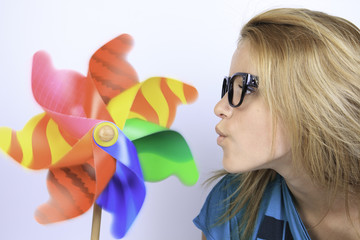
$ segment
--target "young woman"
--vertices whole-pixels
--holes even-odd
[[[194,219],[194,223],[203,231],[203,239],[265,239],[269,240],[294,239],[360,239],[360,30],[347,20],[322,13],[303,9],[274,9],[261,14],[250,20],[242,29],[238,46],[233,56],[229,76],[224,79],[222,89],[222,98],[215,107],[215,114],[221,119],[215,129],[219,136],[216,142],[223,148],[223,165],[226,172],[223,177],[210,193],[199,215]]]

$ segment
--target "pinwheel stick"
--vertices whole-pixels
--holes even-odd
[[[91,236],[91,240],[99,240],[100,233],[101,219],[101,214],[102,210],[100,206],[95,203],[94,202],[93,211],[92,227]]]
[[[100,127],[95,129],[95,138],[98,143],[106,146],[106,144],[112,141],[115,137],[115,132],[112,126],[108,123],[104,123],[103,125],[99,125],[99,126]],[[100,206],[95,203],[94,204],[93,209],[92,230],[91,236],[91,240],[99,240],[101,221],[101,212],[102,210]]]

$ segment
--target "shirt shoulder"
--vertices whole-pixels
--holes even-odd
[[[231,225],[229,221],[223,222],[222,218],[229,207],[230,201],[229,197],[233,194],[236,188],[232,182],[236,176],[232,174],[227,174],[216,184],[210,192],[199,214],[193,221],[196,226],[202,231],[208,240],[215,239],[230,239],[224,236],[230,236]]]

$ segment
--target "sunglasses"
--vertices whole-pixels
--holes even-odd
[[[228,101],[231,107],[239,107],[242,103],[244,99],[245,95],[255,92],[258,87],[259,82],[258,81],[258,77],[248,73],[236,72],[238,73],[236,73],[230,77],[228,76],[224,77],[222,88],[221,98],[223,98],[226,93],[228,93]]]

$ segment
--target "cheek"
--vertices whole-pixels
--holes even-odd
[[[264,104],[260,101],[254,101],[252,106],[238,111],[234,111],[227,125],[230,135],[224,144],[223,149],[223,165],[226,171],[234,173],[239,172],[244,172],[272,167],[275,162],[274,159],[280,158],[290,151],[290,146],[289,142],[284,130],[278,125],[276,128],[275,137],[273,140],[273,124],[271,114]]]
[[[243,150],[253,151],[253,155],[259,154],[264,155],[267,150],[271,148],[272,134],[272,121],[269,113],[257,110],[252,112],[251,112],[249,117],[248,117],[246,122],[242,122],[242,128],[238,127],[239,131],[238,130],[239,135],[242,135],[241,141],[246,149]]]
[[[260,164],[270,160],[271,159],[272,137],[273,132],[272,129],[272,120],[269,111],[263,111],[264,107],[251,111],[245,112],[239,117],[236,122],[230,126],[232,127],[231,131],[237,134],[233,137],[236,143],[234,147],[237,148],[233,152],[238,154],[245,160],[252,161]],[[274,145],[276,153],[277,138],[275,139]]]
[[[248,141],[246,145],[248,154],[254,158],[254,160],[260,163],[268,160],[271,154],[272,136],[272,132],[271,121],[263,116],[262,120],[258,120],[249,126]]]
[[[272,124],[271,119],[266,113],[262,113],[262,115],[260,111],[251,111],[243,114],[231,124],[231,132],[234,133],[231,140],[235,143],[231,145],[232,149],[228,152],[224,151],[224,160],[228,158],[229,165],[235,161],[234,159],[237,158],[237,161],[242,161],[237,164],[245,164],[246,162],[254,164],[260,164],[266,162],[269,158],[271,154],[272,130]]]

